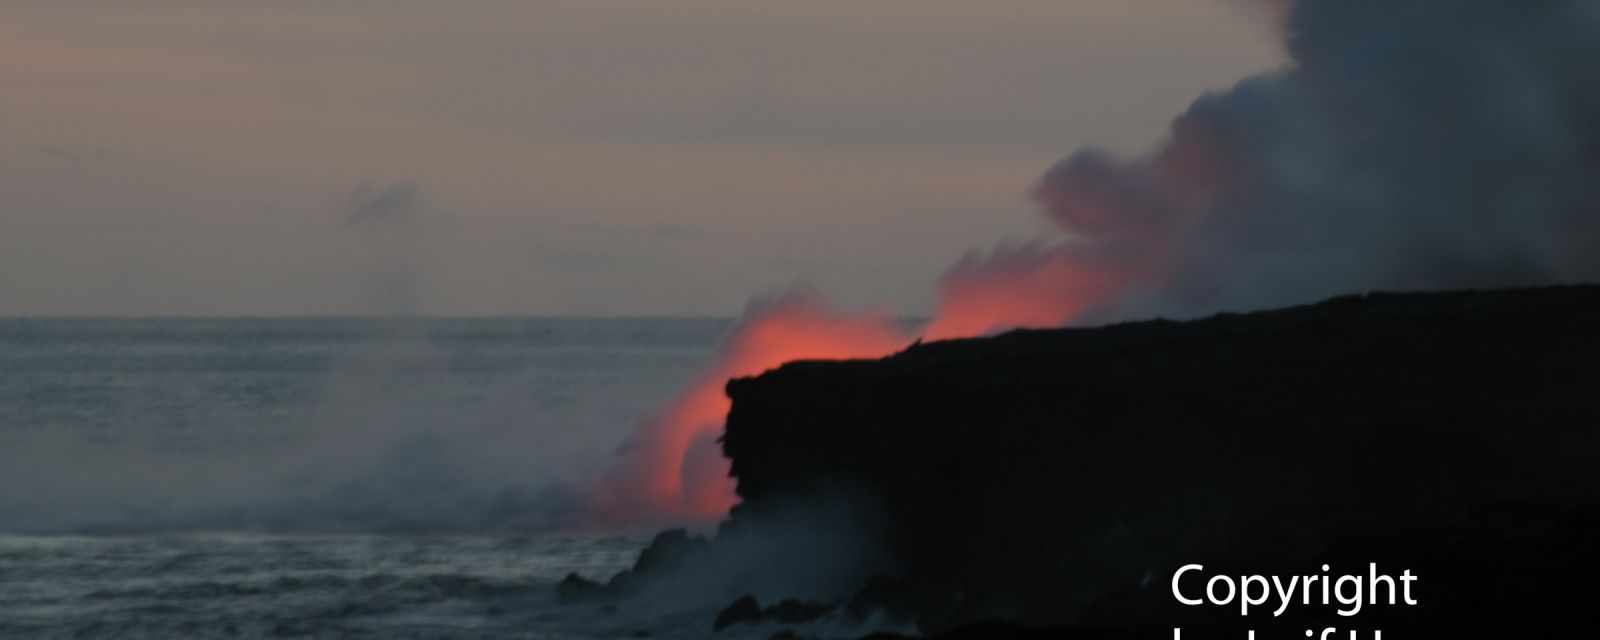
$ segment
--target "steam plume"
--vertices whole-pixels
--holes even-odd
[[[645,421],[624,451],[622,464],[607,481],[597,506],[604,520],[668,519],[706,520],[721,517],[735,501],[727,461],[716,447],[730,403],[722,389],[729,378],[753,375],[793,360],[877,357],[903,348],[911,339],[886,318],[865,314],[843,314],[830,309],[814,292],[796,291],[753,302],[721,349],[713,366],[663,409]]]
[[[1057,244],[1004,247],[961,260],[941,280],[941,301],[923,336],[936,339],[979,335],[1012,328],[1163,314],[1184,316],[1306,302],[1337,294],[1378,289],[1429,289],[1525,285],[1600,279],[1600,6],[1586,0],[1276,0],[1264,3],[1281,19],[1291,63],[1285,69],[1246,79],[1231,89],[1203,96],[1175,120],[1165,142],[1146,156],[1128,160],[1097,149],[1082,149],[1051,167],[1032,191],[1037,202],[1071,237]],[[811,302],[779,305],[750,315],[717,367],[640,433],[649,497],[654,504],[697,504],[686,512],[713,517],[732,500],[724,462],[703,447],[718,431],[727,405],[720,388],[727,377],[757,373],[793,358],[884,356],[906,343],[879,320],[817,315]],[[717,500],[696,503],[681,479],[687,471],[716,487]],[[784,330],[791,316],[802,320],[804,341]]]
[[[1506,0],[1361,2],[1301,0],[1287,12],[1286,44],[1293,63],[1287,69],[1245,80],[1230,90],[1204,96],[1174,122],[1166,143],[1147,157],[1121,162],[1096,149],[1079,151],[1049,170],[1034,192],[1049,215],[1071,232],[1093,238],[1107,253],[1138,258],[1138,277],[1129,283],[1152,305],[1128,312],[1185,314],[1301,302],[1345,292],[1384,288],[1421,289],[1522,285],[1596,278],[1600,273],[1595,179],[1600,172],[1600,12],[1583,0],[1524,2]]]

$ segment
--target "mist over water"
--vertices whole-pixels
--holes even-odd
[[[0,319],[0,532],[104,532],[173,529],[248,529],[314,531],[549,529],[571,525],[578,500],[571,489],[610,455],[634,423],[697,371],[728,325],[720,320],[485,319],[481,320],[118,320]]]
[[[635,518],[596,523],[587,487],[616,461],[617,447],[636,425],[704,369],[732,322],[714,319],[0,319],[0,624],[0,637],[323,637],[468,638],[500,637],[615,638],[646,630],[654,637],[701,638],[720,607],[744,592],[748,566],[786,562],[798,569],[760,593],[765,596],[826,588],[867,552],[850,536],[817,537],[809,525],[764,532],[695,576],[694,589],[650,591],[613,608],[560,603],[554,584],[571,571],[601,581],[632,565],[653,532]],[[774,630],[752,626],[721,635],[766,638]]]

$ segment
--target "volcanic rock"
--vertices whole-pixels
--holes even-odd
[[[755,596],[747,595],[740,598],[721,611],[716,618],[713,626],[714,630],[719,631],[733,624],[752,624],[767,623],[790,624],[804,624],[813,622],[833,612],[837,607],[833,605],[792,599],[785,599],[774,605],[762,608]]]
[[[1312,620],[1362,630],[1390,613],[1419,628],[1546,629],[1587,617],[1571,577],[1594,573],[1600,536],[1591,522],[1600,494],[1600,286],[1516,290],[1351,296],[1303,307],[1182,322],[1148,321],[1101,328],[1017,331],[990,338],[928,343],[878,361],[797,362],[726,386],[733,403],[723,442],[742,503],[733,510],[731,527],[754,527],[800,504],[857,503],[881,505],[882,518],[860,522],[860,537],[882,542],[892,580],[846,608],[856,616],[896,601],[928,632],[953,634],[990,618],[1081,635],[1097,628],[1171,632],[1173,623],[1213,629],[1258,627],[1298,636]],[[1353,573],[1370,562],[1415,569],[1436,603],[1337,620],[1328,607],[1285,622],[1241,621],[1236,609],[1178,607],[1167,584],[1176,568],[1192,562],[1237,574],[1293,575],[1316,572],[1325,560]]]
[[[719,612],[713,624],[713,631],[720,631],[734,624],[760,622],[762,617],[762,609],[754,596],[747,595],[740,598]]]

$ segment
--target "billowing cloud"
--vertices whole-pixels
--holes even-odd
[[[1508,0],[1364,2],[1302,0],[1286,13],[1285,36],[1293,65],[1199,99],[1173,123],[1167,142],[1146,157],[1123,161],[1095,148],[1076,152],[1046,174],[1034,192],[1051,217],[1068,230],[1146,264],[1146,273],[1135,285],[1159,311],[1179,313],[1280,304],[1361,290],[1503,286],[1600,278],[1600,216],[1596,212],[1600,138],[1600,21],[1588,3],[1574,0],[1529,3]]]

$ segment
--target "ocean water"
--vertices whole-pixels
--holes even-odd
[[[640,549],[641,538],[622,536],[566,536],[341,534],[337,535],[192,532],[156,535],[80,536],[0,536],[0,638],[28,638],[608,638],[650,629],[660,636],[707,628],[709,612],[682,611],[683,620],[636,612],[557,603],[552,585],[569,571],[601,579],[629,565]]]
[[[552,585],[570,571],[601,580],[630,565],[651,533],[574,530],[574,488],[607,464],[634,425],[702,368],[730,323],[713,319],[475,319],[471,320],[281,319],[0,319],[0,638],[373,637],[705,637],[714,611],[703,606],[558,605]]]

